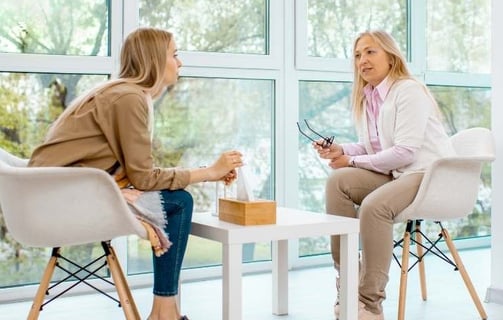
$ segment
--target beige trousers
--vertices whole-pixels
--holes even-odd
[[[423,173],[405,175],[395,180],[392,176],[377,173],[363,169],[347,167],[334,170],[327,180],[326,189],[326,212],[330,214],[360,219],[361,263],[359,291],[359,298],[366,306],[369,311],[378,314],[382,312],[382,301],[386,298],[385,288],[389,278],[388,275],[393,252],[393,219],[405,209],[414,199],[422,179]],[[339,271],[340,255],[340,236],[331,236],[331,250],[335,268]]]

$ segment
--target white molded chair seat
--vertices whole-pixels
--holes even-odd
[[[147,238],[146,230],[129,209],[118,187],[111,176],[102,170],[91,168],[65,167],[26,167],[27,161],[0,149],[0,205],[8,231],[13,238],[24,246],[33,247],[53,247],[53,253],[47,266],[32,307],[28,319],[37,319],[39,312],[45,304],[43,303],[54,269],[59,266],[57,260],[62,258],[58,248],[77,245],[100,242],[105,252],[103,256],[112,276],[126,319],[136,320],[141,319],[138,312],[125,277],[110,242],[113,238],[129,235],[137,235],[142,238]]]
[[[426,171],[415,199],[405,210],[396,217],[395,222],[408,222],[403,238],[395,242],[394,248],[402,248],[401,262],[395,257],[401,268],[398,316],[398,320],[403,320],[405,316],[405,306],[407,279],[407,275],[411,268],[418,265],[421,285],[422,299],[427,300],[424,264],[424,256],[429,253],[433,253],[459,270],[463,280],[482,319],[487,319],[487,315],[475,290],[467,272],[448,232],[442,225],[440,221],[445,221],[464,218],[472,212],[479,192],[481,170],[484,163],[495,160],[494,143],[491,131],[485,128],[471,128],[459,132],[451,137],[451,142],[456,152],[455,156],[440,159],[434,162]],[[429,239],[421,230],[421,222],[426,220],[432,221],[440,225],[440,233],[437,239]],[[449,259],[436,245],[443,238],[454,260]],[[410,243],[416,244],[418,254],[410,253]],[[417,259],[409,269],[409,259],[411,255]]]

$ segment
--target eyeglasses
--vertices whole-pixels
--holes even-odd
[[[300,133],[311,141],[314,142],[320,146],[324,148],[326,148],[332,145],[335,137],[334,136],[328,137],[322,135],[310,127],[309,123],[305,118],[304,121],[308,129],[313,133],[324,140],[323,142],[320,142],[312,138],[302,130],[300,125],[298,121],[297,123],[298,129]]]

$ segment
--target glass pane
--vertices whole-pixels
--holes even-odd
[[[80,74],[4,73],[0,73],[0,99],[2,103],[0,107],[0,146],[21,157],[29,157],[35,146],[41,142],[49,126],[64,109],[78,94],[107,79],[107,75],[84,75]]]
[[[304,119],[308,120],[310,126],[323,135],[328,136],[334,135],[337,142],[349,142],[357,139],[351,116],[350,101],[351,83],[301,81],[299,87],[299,121],[303,128],[306,126],[301,123]],[[325,213],[325,183],[331,169],[325,160],[320,159],[313,149],[310,140],[299,134],[299,200],[300,208],[321,213]],[[330,252],[330,242],[327,236],[318,238],[304,238],[299,240],[299,255],[304,256]]]
[[[402,52],[407,53],[407,1],[401,0],[308,0],[308,55],[316,57],[347,59],[352,57],[352,49],[354,38],[361,32],[370,29],[383,29],[392,34],[398,43]]]
[[[156,163],[161,166],[170,166],[195,167],[211,164],[223,151],[234,149],[241,150],[250,173],[250,179],[254,196],[259,199],[274,199],[273,191],[274,181],[273,177],[274,93],[274,82],[269,80],[221,79],[197,78],[182,78],[175,87],[156,103],[155,138],[155,155]],[[192,267],[217,264],[221,263],[221,248],[219,244],[193,237],[192,236],[184,263],[184,267]],[[207,182],[189,186],[187,190],[194,196],[195,212],[216,212],[216,183]],[[150,249],[143,243],[130,238],[129,245],[129,274],[150,271],[152,266]],[[270,259],[269,243],[246,246],[247,257],[255,260]],[[227,192],[228,197],[235,194],[235,188],[231,187]],[[220,196],[224,186],[219,186]]]
[[[45,135],[48,127],[74,97],[93,85],[106,80],[107,76],[99,75],[43,74],[11,73],[0,73],[0,99],[2,103],[0,107],[0,147],[20,157],[27,158],[36,145],[40,143]],[[49,249],[31,248],[24,248],[10,237],[0,212],[0,253],[2,261],[0,265],[0,274],[9,275],[8,277],[0,277],[0,288],[10,286],[30,284],[39,282],[51,253]],[[73,247],[70,255],[84,259],[96,255],[96,249],[99,245]],[[56,273],[57,278],[63,274]]]
[[[268,0],[221,0],[217,1],[209,0],[140,0],[140,26],[146,26],[157,27],[169,30],[174,33],[179,50],[227,53],[268,54]]]
[[[9,275],[0,277],[0,288],[37,284],[41,282],[42,275],[51,256],[52,248],[22,248],[19,244],[3,242],[3,239],[0,243],[2,247],[0,254],[7,259],[2,258],[2,264],[0,264],[0,275]],[[98,258],[104,253],[100,243],[97,243],[70,247],[72,248],[62,248],[60,252],[61,255],[79,265],[83,266]],[[70,272],[76,273],[79,278],[89,277],[89,273],[66,261],[60,260],[59,266]],[[52,278],[53,282],[62,280],[69,281],[76,281],[76,277],[69,277],[69,274],[57,267]],[[95,274],[106,278],[109,274],[107,268],[97,269],[105,260],[100,260],[90,265],[90,270],[96,270]],[[55,294],[61,292],[59,288],[50,293]],[[93,274],[89,279],[96,278]],[[0,221],[3,222],[0,214]]]
[[[71,1],[59,0],[40,0],[36,1],[24,0],[3,0],[0,12],[0,52],[32,53],[43,54],[103,56],[109,55],[109,0],[75,0]]]
[[[449,135],[453,134],[464,129],[477,126],[490,128],[491,124],[491,90],[488,88],[474,88],[464,87],[442,86],[429,86],[437,101],[443,117],[443,120]]]
[[[491,0],[460,1],[454,0],[428,0],[427,5],[427,66],[429,70],[440,71],[480,73],[489,73],[491,69],[491,30],[490,26],[491,16]]]

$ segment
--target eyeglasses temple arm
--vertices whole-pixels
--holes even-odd
[[[311,141],[313,142],[317,142],[316,141],[306,134],[301,128],[299,122],[297,122],[297,126],[300,133]]]
[[[327,141],[330,139],[322,135],[313,129],[311,128],[306,119],[304,119],[305,125],[306,123],[307,128],[315,134]]]

